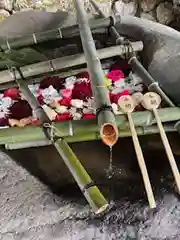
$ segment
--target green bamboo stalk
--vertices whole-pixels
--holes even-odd
[[[41,75],[44,75],[44,73],[54,73],[54,71],[59,71],[65,69],[70,68],[81,65],[86,63],[86,60],[84,54],[74,54],[76,55],[67,56],[51,60],[52,61],[46,61],[38,63],[27,65],[20,68],[21,72],[22,72],[24,77],[27,78],[33,77]],[[104,48],[97,51],[98,55],[98,56],[101,60],[103,59],[110,58],[116,56],[118,56],[124,54],[124,47],[122,46],[116,46],[114,47]],[[14,82],[14,78],[9,70],[3,70],[5,71],[0,71],[0,84],[5,84],[10,82]],[[137,42],[133,42],[132,44],[134,51],[140,51],[143,49],[143,45],[141,41]],[[20,75],[19,75],[18,71],[16,71],[16,75],[17,79],[20,79]]]
[[[21,75],[22,79],[17,80],[15,76],[15,79],[20,89],[23,94],[38,118],[39,118],[43,126],[45,126],[45,124],[49,124],[49,128],[44,131],[46,138],[52,141],[52,143],[64,161],[69,170],[76,181],[80,189],[91,207],[95,214],[101,213],[105,211],[109,205],[108,204],[106,200],[100,191],[94,183],[74,153],[63,138],[54,138],[54,136],[51,136],[51,131],[48,131],[53,129],[55,128],[51,128],[51,122],[47,115],[46,114],[37,101],[33,94],[32,94],[27,86],[23,80],[23,76],[21,72],[19,71],[20,76]]]
[[[67,26],[62,28],[58,28],[46,31],[30,34],[24,36],[13,38],[8,39],[10,38],[1,39],[0,43],[1,49],[5,51],[5,50],[14,49],[25,47],[36,44],[42,43],[48,41],[62,39],[64,39],[79,35],[79,29],[77,24],[69,26]],[[99,29],[107,28],[109,26],[110,26],[112,20],[110,16],[106,18],[94,20],[89,20],[89,25],[92,30]],[[118,23],[120,20],[120,16],[116,16],[115,18]]]
[[[8,134],[2,141],[1,139],[0,145],[5,145],[5,146],[7,150],[20,149],[34,147],[47,146],[52,144],[47,140],[46,139],[42,132],[37,134],[36,129],[32,128],[31,130],[31,134],[29,135],[22,135],[21,133],[20,139],[18,134],[17,135],[12,135],[12,139]],[[99,132],[92,131],[94,132],[86,132],[72,136],[68,136],[64,137],[65,141],[69,143],[73,143],[84,142],[99,140],[101,139]],[[136,131],[139,136],[151,135],[154,134],[159,133],[159,129],[155,126],[147,126],[145,127],[136,127]],[[128,129],[124,129],[119,131],[119,136],[120,138],[129,137],[131,136],[131,131]],[[176,131],[173,126],[174,125],[164,125],[164,128],[166,132],[174,132]],[[19,129],[18,133],[22,130]]]
[[[118,130],[116,124],[115,118],[113,112],[110,110],[112,109],[111,104],[109,97],[109,92],[106,86],[104,79],[104,74],[102,70],[101,65],[95,46],[91,31],[89,27],[87,15],[84,8],[83,4],[81,0],[74,0],[75,6],[77,19],[79,26],[81,40],[87,64],[91,78],[91,85],[96,104],[96,108],[98,112],[97,118],[98,120],[98,124],[100,127],[100,132],[102,140],[106,145],[112,146],[117,142],[118,138]]]
[[[58,136],[66,139],[71,142],[76,142],[88,140],[89,135],[93,134],[93,136],[98,135],[99,129],[98,124],[97,126],[96,120],[79,120],[77,121],[69,121],[57,123],[53,123],[53,126],[58,130]],[[47,140],[45,136],[42,128],[37,126],[28,126],[21,128],[15,127],[0,129],[0,146],[9,143],[14,143],[16,144],[24,142],[43,141]],[[152,115],[149,111],[144,111],[142,112],[136,112],[132,113],[133,120],[135,124],[136,128],[145,128],[150,126],[156,123],[154,118],[151,123],[149,120]],[[167,123],[178,121],[180,118],[180,108],[163,108],[158,110],[158,113],[162,122]],[[125,115],[121,115],[116,117],[116,121],[119,131],[119,137],[127,136],[122,133],[129,131],[129,125],[127,119]],[[92,139],[95,140],[96,138]]]

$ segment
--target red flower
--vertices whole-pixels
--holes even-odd
[[[60,100],[60,105],[61,105],[69,107],[71,106],[71,100],[73,99],[69,98],[62,98],[64,99]]]
[[[75,99],[79,99],[84,101],[88,98],[92,97],[92,90],[90,84],[91,83],[82,82],[80,83],[75,83],[74,88],[72,92],[72,98]]]
[[[111,103],[116,103],[117,104],[118,103],[118,99],[122,96],[127,95],[129,95],[129,91],[127,90],[126,90],[122,92],[117,94],[109,93]]]
[[[51,84],[57,91],[58,89],[58,91],[64,87],[63,85],[64,83],[64,79],[60,78],[57,76],[49,77],[51,76],[47,76],[41,81],[40,85],[40,89],[44,89],[49,87]]]
[[[83,114],[82,118],[85,119],[92,119],[96,118],[96,115],[94,114]]]
[[[16,119],[19,120],[23,118],[26,118],[32,116],[32,110],[29,104],[26,100],[19,100],[19,101],[14,103],[10,108],[9,111],[10,109],[10,118]]]
[[[88,72],[83,72],[76,75],[77,78],[87,78],[89,81],[90,77],[90,76]]]
[[[131,70],[131,68],[130,64],[127,64],[129,63],[125,60],[122,59],[120,60],[116,63],[115,63],[111,66],[110,71],[115,70],[119,70],[123,71],[123,73],[127,76]]]
[[[70,120],[72,119],[72,115],[69,113],[62,113],[64,114],[59,114],[57,115],[55,120],[56,122],[60,122]]]
[[[9,97],[14,100],[16,100],[20,98],[19,90],[16,88],[11,88],[4,91],[4,97]]]
[[[122,78],[124,78],[124,73],[120,70],[114,70],[110,72],[105,76],[108,78],[112,80],[113,81],[117,81],[121,79]]]
[[[9,124],[9,122],[7,118],[1,118],[0,121],[0,126],[8,126]]]
[[[38,101],[40,105],[43,105],[44,103],[44,99],[42,95],[39,95],[37,98]]]

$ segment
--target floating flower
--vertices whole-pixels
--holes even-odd
[[[94,114],[83,114],[82,118],[85,119],[92,119],[96,118],[96,115]]]
[[[125,77],[123,72],[120,70],[113,70],[107,74],[106,77],[110,79],[114,82],[118,81],[123,78]]]
[[[59,105],[59,106],[55,108],[55,110],[56,112],[61,114],[69,112],[68,111],[68,107],[66,106]]]
[[[92,92],[90,84],[85,82],[80,82],[82,83],[76,83],[72,92],[72,98],[75,99],[79,99],[84,101],[85,100],[88,98],[92,97]]]
[[[73,116],[73,120],[80,120],[82,118],[82,114],[78,112],[76,112]]]
[[[72,94],[72,89],[61,89],[60,92],[61,96],[65,98],[70,98]]]
[[[72,115],[69,113],[62,113],[64,114],[59,114],[57,115],[55,120],[56,122],[60,122],[70,120],[72,119]]]
[[[11,106],[12,106],[13,102],[13,100],[9,97],[2,97],[4,98],[0,99],[0,109],[6,110],[7,109]]]
[[[12,127],[17,127],[15,126],[20,127],[24,127],[25,126],[24,123],[23,123],[16,119],[10,118],[9,121],[9,125]]]
[[[12,99],[12,100],[16,100],[20,98],[19,90],[16,88],[10,88],[4,91],[4,97],[8,97]]]
[[[71,102],[71,104],[73,107],[80,108],[80,109],[83,108],[84,102],[82,100],[78,99],[72,99]]]
[[[106,77],[105,78],[105,83],[107,88],[111,87],[112,83],[111,79],[110,79]]]
[[[50,85],[58,91],[63,88],[64,88],[63,83],[64,85],[64,79],[57,77],[59,76],[54,76],[52,77],[48,76],[46,77],[41,81],[40,85],[40,89],[45,89],[49,87]]]
[[[14,103],[10,108],[9,110],[10,112],[10,118],[16,119],[19,120],[23,118],[26,118],[32,116],[32,110],[29,104],[26,100],[19,100],[19,101]]]
[[[71,105],[71,100],[73,99],[69,98],[62,98],[64,99],[60,100],[59,104],[60,102],[60,105],[70,107]]]
[[[8,118],[2,117],[4,118],[0,118],[0,126],[8,126],[9,124]]]
[[[126,90],[122,92],[117,94],[110,93],[110,99],[112,103],[116,103],[117,104],[118,103],[118,99],[122,96],[125,95],[129,95],[129,91],[127,90]]]
[[[65,79],[65,85],[64,83],[65,88],[69,89],[73,89],[74,87],[74,85],[77,79],[76,76],[72,76]]]
[[[37,98],[38,101],[40,105],[42,105],[46,102],[44,102],[44,97],[41,95],[40,94]]]

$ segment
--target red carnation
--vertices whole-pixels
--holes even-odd
[[[72,98],[75,99],[79,99],[84,101],[88,98],[92,97],[92,90],[90,85],[91,84],[86,82],[83,82],[79,83],[75,83],[74,88],[72,92]]]
[[[8,97],[12,99],[12,100],[16,100],[20,98],[19,90],[16,88],[10,88],[4,91],[4,97]]]
[[[9,122],[7,118],[1,118],[0,121],[0,126],[8,126],[9,124]]]
[[[96,115],[94,114],[83,114],[82,118],[85,119],[92,119],[96,118]]]
[[[116,103],[117,104],[118,103],[118,99],[122,96],[127,95],[129,95],[129,91],[127,90],[126,90],[122,92],[117,94],[109,93],[110,98],[111,102],[112,103]]]
[[[37,98],[38,101],[40,105],[43,105],[44,103],[44,99],[42,95],[39,95]]]
[[[89,81],[90,77],[90,76],[88,72],[83,72],[76,75],[77,78],[87,78]]]
[[[29,104],[26,100],[19,100],[19,101],[14,103],[10,108],[9,111],[10,109],[10,118],[16,119],[19,120],[23,118],[27,118],[31,116],[32,116],[32,110]]]
[[[64,99],[60,100],[60,105],[61,105],[69,107],[71,106],[71,100],[73,99],[69,98],[62,98]]]
[[[49,87],[51,84],[56,90],[60,91],[59,90],[65,87],[63,85],[64,83],[64,79],[60,78],[57,76],[49,77],[51,76],[47,76],[41,81],[40,85],[40,89],[44,89]]]
[[[69,113],[62,113],[64,114],[59,114],[57,115],[55,120],[56,122],[60,122],[70,120],[72,119],[72,115]]]

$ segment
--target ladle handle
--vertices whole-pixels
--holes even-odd
[[[145,187],[145,188],[147,195],[150,207],[151,208],[155,208],[156,206],[155,198],[154,197],[153,192],[150,181],[147,170],[145,162],[142,151],[138,138],[135,128],[134,123],[132,118],[131,113],[128,112],[127,114],[130,128],[132,135],[132,137],[137,158],[142,175]]]
[[[167,137],[161,121],[158,114],[157,109],[153,108],[153,112],[157,123],[157,125],[159,129],[160,134],[165,150],[171,167],[175,180],[179,193],[180,193],[180,174],[174,157],[172,151]]]

